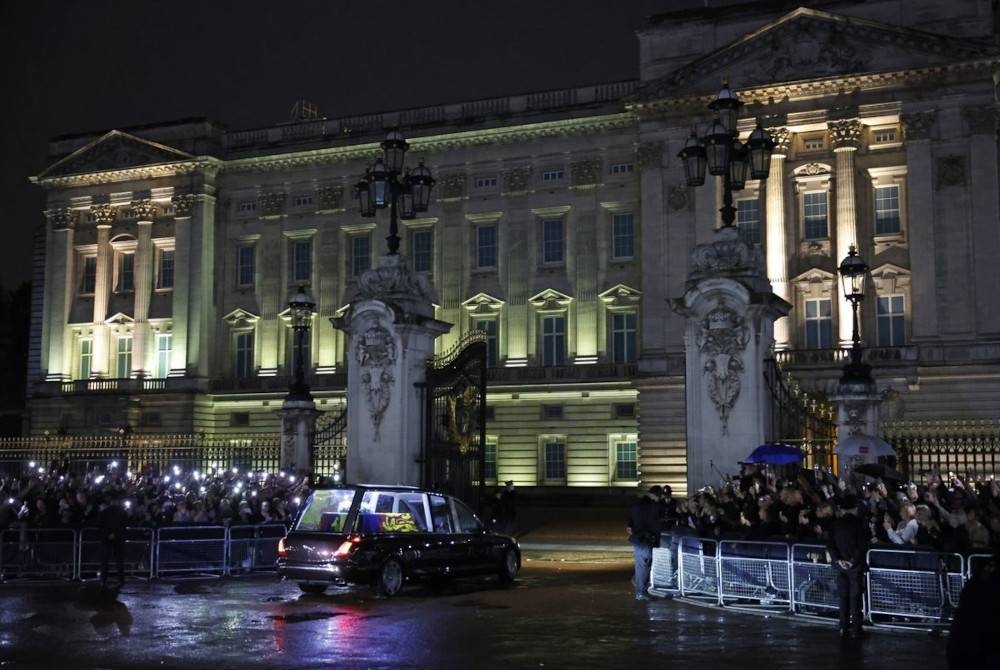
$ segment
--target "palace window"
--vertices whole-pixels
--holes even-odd
[[[240,200],[237,204],[237,212],[243,214],[248,214],[256,212],[257,208],[257,199],[246,199],[244,200]]]
[[[742,240],[749,245],[753,246],[761,244],[761,233],[759,200],[755,198],[750,199],[741,199],[736,202],[736,219],[735,223],[739,234]]]
[[[255,278],[255,246],[251,244],[246,245],[241,245],[237,250],[237,284],[241,287],[253,286]]]
[[[97,258],[94,254],[83,257],[83,266],[80,294],[94,294],[96,289],[97,263]]]
[[[542,321],[542,366],[549,366],[564,365],[566,352],[566,336],[565,325],[566,321],[564,316],[543,316]]]
[[[613,363],[627,363],[636,361],[637,329],[637,318],[635,312],[616,312],[611,314],[611,357]]]
[[[548,170],[542,172],[542,182],[554,182],[563,180],[564,176],[564,169],[556,169],[554,170]]]
[[[832,313],[831,300],[826,298],[805,300],[805,349],[828,349],[832,347]]]
[[[826,191],[819,192],[808,192],[803,195],[804,238],[808,240],[825,239],[829,237],[828,228],[828,200]]]
[[[497,437],[487,436],[484,445],[483,453],[484,467],[484,478],[488,481],[497,481]]]
[[[900,190],[898,185],[876,186],[874,190],[875,208],[875,235],[898,234],[901,229],[900,206]]]
[[[93,339],[81,339],[79,351],[79,379],[89,379],[92,371],[93,353]]]
[[[621,213],[612,215],[612,242],[613,258],[618,259],[628,259],[634,257],[634,223],[632,213]]]
[[[311,280],[312,262],[312,243],[311,239],[300,239],[291,240],[291,276],[290,278],[293,283],[307,283]]]
[[[541,452],[543,482],[548,483],[564,483],[566,476],[566,449],[565,438],[561,436],[549,436],[542,439]]]
[[[613,480],[618,481],[635,481],[638,477],[637,442],[634,436],[619,436],[612,439],[614,465]]]
[[[134,291],[134,264],[135,258],[134,253],[128,252],[123,252],[119,254],[119,263],[118,292],[130,292]]]
[[[496,188],[498,183],[497,176],[493,175],[488,176],[480,176],[475,178],[473,183],[475,189],[479,190]]]
[[[312,205],[314,201],[314,196],[311,194],[302,194],[294,196],[293,203],[294,207],[300,208],[301,207],[307,207]]]
[[[351,252],[350,277],[358,277],[370,268],[371,263],[370,234],[351,236]]]
[[[489,318],[485,319],[476,319],[473,325],[474,329],[482,331],[486,333],[486,347],[487,367],[496,367],[498,359],[498,324],[496,318]]]
[[[174,267],[175,251],[172,249],[158,249],[157,272],[156,289],[166,289],[173,288],[174,284]]]
[[[117,339],[116,362],[116,377],[120,379],[130,378],[132,369],[132,361],[133,339],[131,336],[119,336]]]
[[[252,331],[236,333],[235,342],[235,376],[239,379],[247,379],[253,376],[254,372],[254,334]]]
[[[564,262],[564,244],[563,219],[548,219],[542,221],[541,225],[542,229],[542,240],[541,259],[543,264],[560,263]]]
[[[414,272],[431,273],[433,270],[433,230],[429,228],[424,228],[411,231],[410,237],[413,268]]]
[[[878,346],[882,347],[903,346],[905,341],[904,328],[905,324],[904,295],[893,295],[889,296],[877,296],[877,326]]]
[[[165,378],[169,375],[171,359],[172,345],[172,334],[157,334],[156,339],[156,378]]]
[[[610,165],[610,175],[619,175],[632,173],[634,170],[634,164],[630,162],[625,162],[621,163],[614,163]]]
[[[496,224],[483,224],[476,227],[476,264],[478,269],[497,268],[497,228]]]

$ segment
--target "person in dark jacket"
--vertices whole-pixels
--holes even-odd
[[[629,541],[632,545],[635,563],[634,574],[634,591],[636,600],[646,600],[649,582],[652,559],[652,549],[658,546],[662,525],[660,498],[662,494],[661,486],[654,486],[633,504],[630,510],[628,525]]]
[[[863,617],[862,604],[862,595],[866,553],[870,543],[870,533],[866,522],[859,514],[859,501],[854,495],[848,495],[840,502],[841,516],[834,521],[827,543],[827,550],[838,576],[840,631],[841,637],[861,637]]]
[[[116,563],[119,587],[124,585],[125,578],[124,561],[126,534],[126,530],[128,522],[128,513],[123,507],[118,495],[112,494],[108,500],[108,504],[98,515],[98,529],[102,547],[101,570],[101,583],[103,589],[107,587],[109,562],[113,553]]]

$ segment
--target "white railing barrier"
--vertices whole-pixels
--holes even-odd
[[[835,612],[839,610],[837,571],[827,562],[826,546],[814,544],[793,544],[790,551],[791,566],[791,611],[798,614],[815,614]]]
[[[889,549],[870,549],[867,555],[868,570],[867,574],[868,618],[874,623],[894,624],[916,622],[927,624],[944,624],[950,621],[966,579],[965,562],[961,554],[929,551],[901,551]]]
[[[791,601],[789,545],[782,542],[756,542],[723,540],[719,542],[720,587],[719,594],[721,605],[734,600],[739,607],[759,607],[789,609]]]
[[[155,533],[153,529],[138,527],[128,527],[126,533],[124,552],[124,566],[126,576],[150,580],[154,575],[154,567]],[[78,549],[75,578],[83,580],[98,577],[103,557],[104,547],[96,528],[84,528],[78,532]],[[116,576],[117,566],[114,557],[109,557],[108,569],[112,576]]]
[[[228,574],[227,554],[228,550],[228,528],[224,526],[165,526],[156,531],[155,577],[183,573],[216,574],[220,576]]]
[[[41,578],[74,579],[76,575],[77,533],[73,529],[20,527],[9,529],[0,533],[0,582],[23,578]]]

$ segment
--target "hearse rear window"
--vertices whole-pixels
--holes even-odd
[[[347,519],[356,492],[352,489],[315,490],[307,501],[296,526],[296,530],[307,531],[334,532],[344,532]]]
[[[426,532],[428,527],[424,505],[424,494],[417,492],[404,492],[371,490],[365,492],[361,501],[356,529],[361,533],[393,533]]]

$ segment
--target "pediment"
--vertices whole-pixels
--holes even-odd
[[[848,17],[814,9],[801,7],[729,44],[649,83],[632,98],[632,102],[639,103],[665,98],[715,94],[724,79],[741,89],[758,86],[872,73],[925,68],[962,61],[998,56],[1000,49],[993,45],[964,38],[960,39],[854,17]]]
[[[496,315],[504,305],[503,301],[484,292],[482,292],[462,302],[463,308],[471,315]]]
[[[529,299],[529,303],[539,312],[558,312],[565,311],[572,301],[572,297],[562,293],[553,289],[546,289],[535,296]]]
[[[253,327],[259,319],[259,315],[254,314],[242,308],[238,308],[223,317],[224,322],[234,329],[249,328]]]
[[[149,165],[187,161],[196,158],[190,154],[159,143],[148,140],[117,130],[113,130],[63,158],[46,169],[37,178],[46,178],[110,170],[119,170]]]
[[[641,300],[641,291],[623,284],[619,284],[601,293],[597,296],[603,301],[608,308],[621,308],[632,307],[638,304]]]
[[[120,311],[107,319],[104,324],[116,326],[124,326],[134,324],[134,319],[130,316],[121,312]]]
[[[811,268],[791,279],[790,282],[794,284],[829,283],[837,279],[836,275],[820,268]]]

